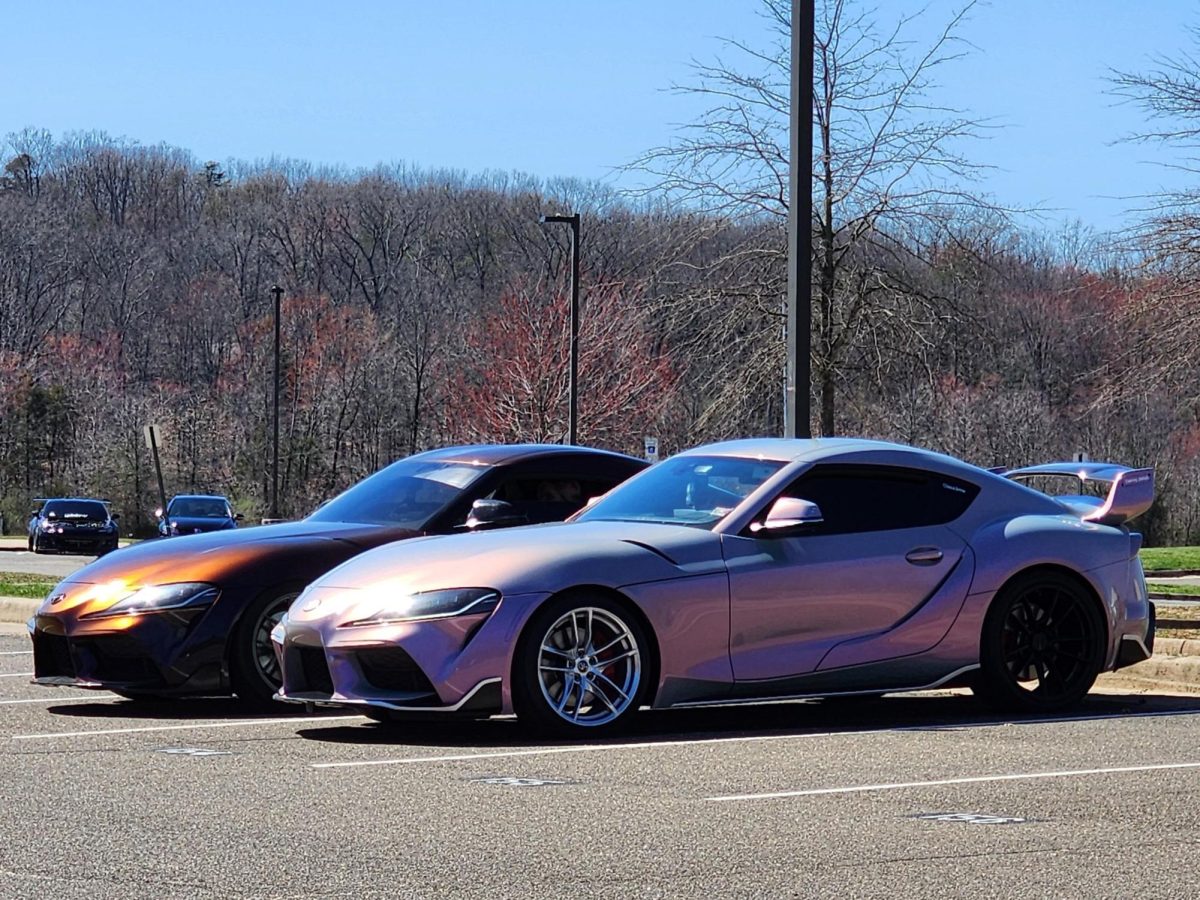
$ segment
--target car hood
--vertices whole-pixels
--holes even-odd
[[[303,576],[309,563],[318,569],[312,577],[342,561],[348,555],[384,542],[413,536],[416,531],[369,524],[300,521],[147,541],[127,547],[96,560],[65,579],[72,583],[101,583],[120,580],[132,585],[201,581],[220,584],[239,580],[284,581]]]
[[[384,588],[408,593],[456,587],[490,587],[507,594],[550,592],[578,584],[600,584],[617,588],[626,585],[709,573],[723,568],[720,537],[708,531],[676,525],[622,522],[584,522],[550,524],[471,534],[426,538],[377,548],[344,563],[317,580],[309,589],[340,591]]]

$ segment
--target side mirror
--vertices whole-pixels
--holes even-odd
[[[763,522],[752,525],[751,530],[759,536],[785,536],[795,533],[806,526],[818,525],[824,521],[822,513],[817,503],[799,498],[781,497],[774,503]]]
[[[239,520],[239,521],[244,519],[244,515],[240,513],[235,513],[233,517],[235,520]]]
[[[470,530],[483,530],[521,525],[529,523],[527,517],[521,513],[510,502],[494,499],[476,499],[473,504],[464,526]]]
[[[161,507],[155,509],[154,512],[155,517],[161,519],[163,518],[163,510]]]
[[[116,521],[120,519],[120,515],[116,513],[111,513],[110,516],[109,516],[111,520]]]

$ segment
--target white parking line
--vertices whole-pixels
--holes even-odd
[[[26,704],[33,703],[52,703],[73,702],[69,699],[61,696],[55,697],[45,697],[33,699],[0,700],[0,705]],[[110,699],[112,695],[105,693],[98,695],[98,699]]]
[[[771,735],[764,735],[640,742],[616,744],[593,744],[480,753],[358,761],[318,763],[311,766],[318,769],[448,762],[473,760],[620,750],[663,748],[731,743],[749,743],[807,739],[847,735],[863,735],[890,732],[896,729],[884,729],[865,731]]]
[[[986,727],[1088,722],[1118,718],[1126,719],[1168,717],[1200,714],[1195,710],[1171,710],[1157,712],[1122,714],[1107,714],[1023,720],[997,720],[894,727],[878,729],[842,730],[793,734],[753,735],[622,743],[586,744],[568,746],[460,754],[317,763],[311,764],[312,768],[325,769],[468,761],[472,760],[551,755],[600,751],[665,748],[735,743],[757,743],[837,737],[853,737],[921,731],[943,730],[947,731]]]
[[[182,730],[192,730],[246,726],[358,720],[364,718],[356,715],[337,716],[293,717],[270,719],[248,719],[233,721],[227,721],[127,728],[17,735],[10,736],[14,740],[28,740],[66,738]],[[40,702],[38,701],[6,701],[10,702]]]
[[[1190,769],[1200,768],[1200,762],[1071,770],[953,778],[937,780],[788,791],[765,793],[717,796],[704,799],[717,802],[763,800],[810,796],[888,791],[962,784],[1077,777],[1111,774]]]
[[[14,673],[0,674],[0,678],[32,678],[34,673],[30,672],[28,673]]]
[[[32,655],[33,650],[25,650],[21,651],[0,651],[0,656],[17,655]]]

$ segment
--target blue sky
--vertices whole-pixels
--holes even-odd
[[[511,0],[494,2],[252,0],[191,3],[144,0],[62,0],[32,8],[23,0],[0,0],[0,18],[8,27],[0,45],[0,134],[35,125],[54,132],[97,129],[149,143],[164,142],[189,149],[201,160],[282,156],[355,167],[400,160],[432,168],[519,170],[540,176],[568,175],[622,182],[615,168],[664,141],[699,111],[697,100],[664,90],[673,82],[687,82],[690,59],[710,61],[721,52],[720,36],[761,43],[765,33],[755,0]],[[1179,176],[1146,163],[1173,158],[1143,146],[1112,143],[1140,126],[1139,113],[1104,94],[1108,68],[1144,68],[1153,54],[1189,49],[1189,27],[1200,23],[1200,9],[1185,0],[994,0],[976,7],[962,33],[976,49],[944,71],[941,99],[1001,126],[967,149],[972,157],[997,167],[984,184],[1003,204],[1046,206],[1048,224],[1076,218],[1101,229],[1118,227],[1135,202],[1124,198],[1178,182]],[[924,4],[923,0],[876,0],[882,20]],[[919,38],[954,7],[946,0],[930,0]]]

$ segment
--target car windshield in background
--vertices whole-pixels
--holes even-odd
[[[746,497],[783,466],[782,462],[723,457],[682,456],[665,461],[616,489],[580,516],[578,521],[646,521],[709,528],[726,515]]]
[[[192,518],[230,518],[231,514],[227,503],[218,499],[189,498],[173,500],[168,511],[168,516]]]
[[[81,501],[59,500],[47,503],[43,511],[43,517],[66,521],[91,522],[105,522],[108,517],[106,508],[103,504],[93,501]]]
[[[391,525],[420,530],[435,516],[458,499],[464,490],[488,470],[486,466],[457,463],[402,460],[382,470],[344,492],[309,516],[309,521],[346,522]]]

